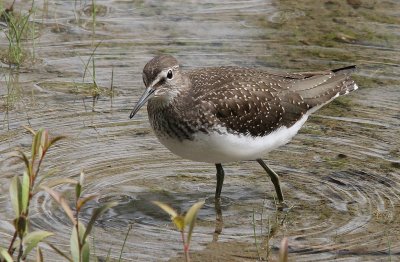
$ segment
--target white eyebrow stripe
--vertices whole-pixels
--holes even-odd
[[[179,65],[177,65],[170,68],[166,69],[160,72],[155,79],[149,86],[150,87],[152,87],[160,81],[161,79],[166,77],[168,72],[170,69],[174,70],[179,68]]]
[[[156,78],[149,86],[149,87],[153,87],[155,85],[164,77],[165,73],[163,70],[162,72],[160,72]]]

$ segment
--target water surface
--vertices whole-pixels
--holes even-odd
[[[1,131],[0,136],[0,244],[5,246],[12,233],[12,212],[8,197],[8,189],[10,178],[23,172],[22,164],[7,157],[17,149],[29,152],[31,136],[23,127],[46,128],[54,135],[64,135],[68,137],[50,151],[43,171],[58,170],[53,178],[68,177],[77,179],[82,169],[86,174],[86,194],[96,193],[102,196],[83,212],[83,219],[88,220],[93,209],[100,203],[115,200],[120,204],[103,216],[97,225],[94,235],[97,255],[105,256],[110,248],[113,259],[118,257],[128,226],[133,225],[123,255],[124,259],[137,261],[172,260],[181,254],[180,237],[166,215],[149,201],[156,200],[167,203],[183,212],[198,200],[206,200],[206,206],[200,211],[192,245],[193,260],[253,261],[259,257],[276,258],[282,237],[288,237],[290,257],[296,261],[358,261],[399,259],[400,165],[400,128],[399,31],[400,27],[399,4],[395,1],[359,1],[329,1],[312,5],[306,0],[300,1],[295,7],[283,1],[111,1],[96,1],[98,9],[94,26],[90,1],[53,1],[37,0],[33,20],[38,34],[33,43],[31,39],[26,40],[27,51],[35,53],[23,63],[20,69],[1,63],[0,92]],[[272,183],[256,162],[229,163],[225,165],[226,180],[223,190],[223,229],[216,242],[213,196],[216,182],[214,166],[185,160],[173,155],[157,141],[149,126],[145,109],[141,110],[133,120],[128,119],[130,111],[142,92],[141,71],[148,60],[161,52],[175,55],[186,69],[207,66],[232,65],[264,68],[274,72],[320,70],[354,64],[360,66],[355,77],[361,89],[340,99],[314,114],[291,143],[269,154],[265,159],[280,176],[284,195],[294,207],[287,213],[277,212],[274,200],[275,194]],[[68,219],[52,198],[42,192],[34,198],[31,209],[33,228],[56,232],[49,241],[65,249],[68,245],[71,226]],[[103,91],[94,104],[91,90],[81,83],[92,83],[94,78]],[[14,9],[25,13],[30,7],[30,3],[17,3]],[[85,65],[94,52],[95,78],[91,62],[84,78]],[[7,50],[5,34],[0,32],[0,49]],[[69,196],[72,186],[61,186],[55,188]],[[254,243],[253,214],[259,251]],[[47,255],[52,252],[44,246]],[[110,97],[111,84],[114,92]]]

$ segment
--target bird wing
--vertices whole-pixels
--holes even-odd
[[[192,79],[192,92],[197,92],[196,96],[201,107],[206,107],[205,112],[212,112],[207,118],[213,117],[223,126],[234,132],[248,134],[252,136],[262,136],[268,134],[281,127],[289,127],[293,125],[311,110],[316,109],[331,101],[335,97],[350,91],[354,83],[349,77],[350,70],[337,70],[321,72],[309,72],[286,74],[273,74],[262,71],[232,67],[210,69],[207,73],[203,71]]]

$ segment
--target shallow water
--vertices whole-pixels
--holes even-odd
[[[86,174],[86,193],[100,194],[100,198],[83,211],[82,218],[88,220],[93,209],[100,203],[115,200],[120,204],[101,218],[95,230],[96,255],[105,256],[111,247],[112,258],[117,258],[129,224],[134,225],[124,249],[123,259],[139,261],[167,260],[181,254],[180,237],[165,214],[149,201],[156,200],[169,204],[183,212],[196,202],[205,199],[206,205],[200,212],[192,243],[194,260],[255,261],[258,256],[254,242],[253,213],[255,217],[258,244],[271,247],[270,258],[276,258],[280,242],[285,235],[289,240],[289,256],[296,261],[326,261],[330,260],[357,261],[399,259],[400,255],[400,204],[400,116],[399,41],[400,17],[394,12],[399,3],[388,1],[376,5],[365,0],[359,8],[341,2],[329,1],[314,9],[302,6],[309,4],[304,0],[294,7],[283,2],[255,1],[220,2],[96,1],[99,8],[94,29],[89,5],[83,1],[35,1],[36,11],[34,19],[39,34],[34,43],[35,61],[27,60],[19,70],[2,63],[0,76],[1,114],[0,153],[0,245],[5,245],[12,233],[12,210],[7,196],[10,178],[23,172],[23,165],[8,156],[17,149],[29,151],[31,136],[22,126],[46,127],[52,134],[68,136],[49,152],[44,171],[56,168],[57,172],[53,179],[68,177],[77,179],[82,169]],[[266,156],[266,160],[280,176],[284,195],[293,208],[282,214],[275,210],[273,185],[256,162],[230,163],[225,165],[226,176],[222,200],[223,228],[216,243],[214,205],[212,200],[215,188],[215,170],[212,165],[187,161],[174,156],[157,141],[150,128],[145,109],[141,110],[133,120],[128,119],[130,111],[143,90],[141,70],[150,58],[159,53],[174,54],[186,68],[222,65],[261,67],[272,71],[319,70],[356,63],[360,68],[356,75],[360,89],[346,97],[340,98],[314,115],[291,143]],[[43,192],[34,198],[31,210],[33,227],[57,233],[48,240],[61,247],[68,246],[71,226],[67,218],[51,197]],[[97,84],[105,89],[94,103],[87,85],[81,85],[86,64],[98,44],[94,53]],[[337,12],[337,17],[320,21],[324,12]],[[6,37],[0,33],[0,48],[7,49]],[[30,3],[15,5],[16,10],[28,10]],[[267,222],[277,230],[268,237]],[[62,185],[57,191],[68,192],[73,188]],[[90,66],[84,82],[92,81]],[[343,26],[351,32],[337,33]],[[113,81],[113,98],[108,94]],[[267,252],[260,249],[260,256],[267,257]],[[34,46],[29,39],[27,46]]]

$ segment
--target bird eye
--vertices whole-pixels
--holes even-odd
[[[173,77],[172,69],[171,71],[170,69],[167,73],[167,77],[168,79],[172,79]]]

